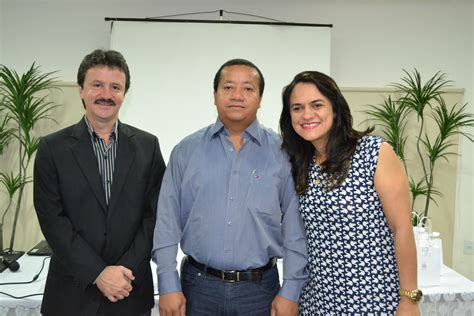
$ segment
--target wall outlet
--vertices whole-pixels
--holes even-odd
[[[469,255],[474,255],[474,241],[470,240],[466,240],[464,243],[464,254]]]

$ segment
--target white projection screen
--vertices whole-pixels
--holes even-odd
[[[164,159],[167,163],[172,149],[181,139],[199,129],[215,122],[217,116],[213,96],[213,79],[216,72],[223,63],[232,58],[245,58],[256,64],[262,71],[266,84],[258,119],[264,125],[278,131],[278,122],[281,109],[281,90],[299,72],[305,70],[316,70],[330,74],[330,35],[331,25],[321,25],[274,23],[217,23],[213,21],[128,21],[114,20],[112,26],[110,48],[121,52],[129,64],[131,75],[131,86],[121,110],[120,117],[122,121],[157,135],[159,139]]]

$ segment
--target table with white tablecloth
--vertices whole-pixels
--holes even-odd
[[[470,315],[474,316],[474,283],[450,268],[443,265],[441,271],[440,286],[422,287],[424,298],[421,307],[422,315]]]
[[[425,295],[421,307],[422,315],[470,315],[474,316],[474,283],[448,267],[443,266],[441,273],[441,283],[439,286],[427,287],[421,287]],[[44,268],[37,280],[29,284],[19,285],[0,285],[0,292],[4,292],[14,296],[23,298],[16,299],[0,293],[0,316],[35,316],[40,315],[40,308],[43,290],[46,278],[49,259],[46,259]],[[7,270],[0,274],[0,283],[30,281],[40,270],[44,257],[24,255],[18,261],[20,265],[19,271],[13,272]],[[151,262],[154,278],[154,282],[156,286],[155,264]],[[24,297],[31,294],[41,294],[36,296]],[[158,303],[158,294],[154,299]],[[281,262],[278,263],[279,269],[281,269]],[[157,315],[154,310],[152,315]]]

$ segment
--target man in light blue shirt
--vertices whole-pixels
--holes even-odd
[[[296,315],[299,296],[308,276],[306,239],[303,224],[298,211],[298,198],[294,190],[290,164],[281,149],[281,140],[276,133],[260,125],[256,117],[264,89],[264,79],[259,69],[251,62],[241,59],[233,59],[222,65],[214,79],[214,98],[218,113],[217,121],[182,140],[173,150],[163,181],[159,198],[152,256],[157,265],[160,315],[288,315]],[[180,280],[176,267],[178,243],[186,256],[183,260]],[[283,284],[280,289],[276,258],[283,258]]]

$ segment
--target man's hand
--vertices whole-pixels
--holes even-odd
[[[297,315],[298,311],[298,305],[297,303],[290,300],[286,299],[281,296],[277,295],[275,299],[273,300],[272,305],[271,312],[271,316],[293,316]]]
[[[133,288],[131,284],[135,277],[133,275],[132,271],[122,266],[107,266],[101,273],[98,277],[96,281],[96,285],[103,294],[105,296],[112,302],[116,302],[129,296],[129,294]]]
[[[171,292],[159,296],[159,316],[185,316],[186,310],[186,300],[182,292]]]

